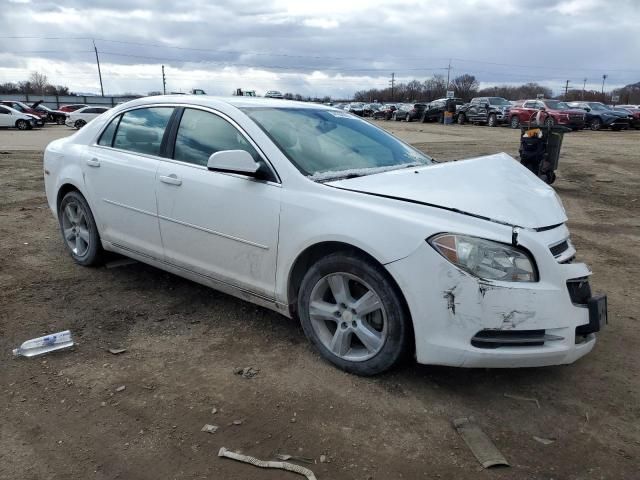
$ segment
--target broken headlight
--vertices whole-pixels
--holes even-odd
[[[455,265],[473,275],[482,279],[516,282],[537,282],[538,278],[534,262],[526,252],[521,249],[509,245],[475,237],[446,233],[436,235],[428,240],[429,244],[445,258]]]

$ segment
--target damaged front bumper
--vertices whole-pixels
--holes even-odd
[[[521,234],[522,245],[531,252],[536,261],[540,276],[539,282],[506,282],[482,280],[459,269],[436,253],[426,242],[408,257],[386,265],[404,293],[412,316],[415,334],[417,362],[421,363],[465,367],[492,367],[501,368],[546,366],[572,363],[592,350],[595,343],[595,333],[606,320],[606,300],[591,296],[588,279],[592,271],[583,263],[570,263],[575,251],[567,240],[567,250],[554,257],[553,248],[559,238],[568,239],[568,229],[563,225],[551,231],[541,232],[526,231]],[[427,282],[427,277],[435,280]]]

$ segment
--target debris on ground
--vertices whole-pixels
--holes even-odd
[[[516,395],[504,393],[504,397],[516,400],[525,401],[531,402],[536,404],[537,408],[540,409],[541,407],[539,401],[535,398],[527,397]]]
[[[311,464],[315,463],[314,462],[312,458],[286,454],[276,454],[275,456],[278,460],[285,461],[291,460]]]
[[[244,422],[245,421],[241,419],[237,419],[232,422],[233,425],[238,426],[243,424]]]
[[[253,465],[257,467],[279,469],[297,473],[304,476],[309,480],[317,480],[316,477],[312,471],[304,467],[291,463],[279,461],[265,461],[246,455],[236,453],[228,450],[223,446],[219,451],[218,456],[228,458]]]
[[[17,348],[13,350],[13,356],[33,357],[45,354],[51,352],[71,347],[74,345],[70,330],[64,331],[44,336],[28,340],[23,343]]]
[[[320,459],[319,457],[320,463],[326,463],[327,461],[327,456],[323,454],[324,455],[320,455]]]
[[[213,434],[214,433],[218,430],[219,427],[215,425],[210,424],[206,424],[202,427],[201,431]]]
[[[126,352],[126,349],[124,348],[110,348],[109,347],[108,352],[114,355],[122,354],[122,353]]]
[[[218,411],[219,410],[215,407],[213,407],[211,411],[211,414],[216,414]]]
[[[105,267],[109,269],[125,266],[133,264],[138,263],[136,260],[129,258],[122,258],[124,259],[120,259],[109,262],[105,264]]]
[[[555,443],[556,439],[554,438],[544,438],[536,436],[533,436],[533,439],[540,443],[544,445],[549,445]]]
[[[117,392],[121,392],[125,390],[126,388],[126,386],[124,385],[120,385],[122,386],[118,386],[115,390]]]
[[[472,417],[464,417],[453,420],[453,426],[463,439],[481,465],[485,468],[489,468],[495,466],[510,466],[507,461],[491,440],[481,429]]]
[[[252,367],[246,367],[242,368],[237,368],[234,370],[235,374],[240,375],[245,378],[249,379],[255,377],[261,371],[258,369],[256,369]]]

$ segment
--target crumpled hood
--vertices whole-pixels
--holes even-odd
[[[434,206],[489,219],[500,223],[528,228],[539,228],[564,223],[567,219],[564,209],[555,191],[506,153],[492,155],[454,162],[441,163],[429,166],[401,169],[356,178],[332,181],[325,184],[338,188]]]

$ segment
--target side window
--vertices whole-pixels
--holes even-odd
[[[0,114],[10,114],[10,111],[9,110],[5,108],[0,106]]]
[[[107,146],[111,147],[113,144],[114,135],[120,119],[119,115],[112,120],[108,126],[103,132],[98,142],[98,145]]]
[[[100,108],[93,109],[95,110],[94,113],[98,113],[101,114],[107,111],[109,109],[107,108],[100,107]]]
[[[174,159],[194,164],[206,166],[210,155],[216,152],[226,150],[244,150],[250,153],[257,162],[261,162],[261,158],[253,147],[235,127],[222,118],[214,114],[199,110],[186,108],[184,112],[177,133],[174,154]]]
[[[535,108],[535,101],[528,101],[523,104],[523,108]]]
[[[158,156],[160,153],[162,139],[166,128],[174,109],[173,107],[153,107],[133,110],[124,113],[118,126],[113,143],[114,148],[140,153]]]

